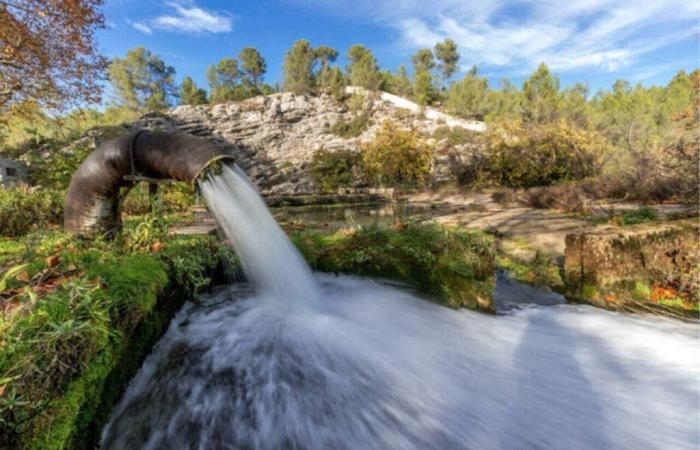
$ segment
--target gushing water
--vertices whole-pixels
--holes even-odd
[[[242,172],[226,169],[222,175],[201,185],[208,202],[242,260],[255,289],[232,285],[185,305],[136,376],[103,433],[102,449],[420,449],[697,449],[700,444],[698,429],[700,366],[698,330],[695,325],[617,314],[583,306],[564,306],[520,308],[505,316],[492,316],[466,311],[453,311],[424,301],[402,288],[355,277],[313,276],[273,220]]]
[[[255,187],[241,170],[236,166],[224,165],[221,175],[211,175],[200,184],[201,191],[215,219],[231,243],[240,259],[247,277],[260,293],[270,294],[270,298],[281,301],[288,306],[300,306],[317,301],[318,290],[310,269],[301,256],[274,219]]]

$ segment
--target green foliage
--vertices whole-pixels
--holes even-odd
[[[349,63],[346,69],[350,85],[363,87],[369,90],[377,90],[381,87],[382,78],[377,61],[373,53],[362,45],[358,44],[352,46],[348,51],[347,58]]]
[[[438,42],[434,48],[434,53],[437,60],[440,61],[439,66],[443,79],[446,80],[450,78],[458,69],[459,65],[458,65],[460,56],[455,41],[447,37],[443,42]]]
[[[310,168],[311,176],[315,184],[324,192],[335,192],[337,189],[355,184],[357,180],[362,178],[362,160],[359,152],[350,150],[342,150],[330,151],[321,149],[314,153]]]
[[[0,320],[2,343],[0,349],[0,399],[0,446],[4,448],[34,448],[51,449],[78,448],[76,442],[86,436],[77,436],[95,419],[103,389],[116,389],[108,385],[108,379],[121,363],[133,356],[127,350],[142,338],[143,322],[158,308],[167,308],[174,301],[169,295],[160,307],[156,306],[158,296],[169,281],[178,285],[178,295],[192,295],[210,283],[208,272],[216,269],[223,260],[236,264],[229,249],[223,249],[216,239],[209,237],[170,237],[157,254],[133,253],[119,242],[90,242],[75,240],[62,233],[44,234],[23,237],[21,245],[12,247],[6,260],[23,261],[24,281],[11,281],[15,297],[2,299],[16,308],[7,311]],[[153,332],[148,331],[151,341],[167,326],[167,320],[159,320]],[[139,366],[139,360],[129,364],[133,368],[120,379],[121,387]],[[44,279],[59,281],[44,286]],[[47,262],[46,256],[54,257],[54,262]]]
[[[456,82],[451,85],[447,94],[445,105],[446,109],[452,114],[469,119],[483,120],[489,112],[489,88],[487,79],[478,77],[475,66],[461,81]]]
[[[263,78],[267,70],[267,65],[265,60],[256,48],[246,47],[239,54],[239,59],[241,63],[241,70],[243,74],[243,79],[244,83],[251,86],[256,94],[260,92],[260,89]]]
[[[397,126],[387,121],[382,126],[373,141],[363,145],[363,163],[368,176],[372,182],[382,186],[417,187],[425,185],[429,177],[433,156],[433,148],[419,138],[415,131],[400,130]]]
[[[46,229],[61,223],[63,218],[63,194],[52,190],[41,190],[31,191],[25,188],[13,188],[9,189],[0,189],[0,234],[4,236],[21,236],[32,230]]]
[[[180,93],[180,104],[185,105],[201,105],[207,103],[207,96],[205,90],[197,87],[196,83],[187,75],[183,80]]]
[[[651,222],[658,220],[658,214],[654,208],[648,207],[642,207],[625,213],[618,219],[619,225],[632,225]]]
[[[452,230],[436,226],[409,226],[400,231],[381,228],[364,228],[350,232],[340,231],[331,235],[307,231],[293,235],[293,240],[312,267],[320,271],[348,273],[389,278],[408,283],[446,306],[489,309],[493,290],[494,252],[492,239],[483,233]]]
[[[133,228],[129,227],[125,227],[122,233],[127,251],[147,253],[151,252],[155,243],[162,243],[167,237],[169,225],[160,212],[153,212],[142,217]]]
[[[302,39],[295,42],[292,48],[286,53],[283,65],[283,90],[293,92],[299,94],[307,94],[313,92],[315,85],[313,70],[316,59],[316,54],[310,44],[307,40]]]
[[[559,118],[561,106],[561,95],[559,91],[559,79],[553,76],[546,65],[542,62],[532,76],[523,83],[523,119],[524,123],[541,124],[549,123]]]
[[[215,65],[209,67],[207,73],[207,77],[210,88],[210,102],[214,104],[232,101],[242,100],[250,96],[250,89],[239,83],[241,76],[238,65],[238,61],[233,58],[224,58]]]
[[[596,175],[600,169],[600,161],[605,145],[598,134],[574,128],[565,121],[546,125],[526,127],[519,123],[507,124],[492,131],[489,136],[488,161],[484,176],[499,186],[516,188],[522,187],[545,186],[568,180],[577,180]]]
[[[432,105],[438,97],[438,94],[435,88],[431,72],[423,70],[424,71],[417,72],[415,76],[415,83],[413,89],[414,96],[417,103],[424,106]]]
[[[31,151],[25,154],[24,158],[28,164],[29,172],[29,180],[32,185],[36,185],[51,189],[60,190],[64,190],[68,188],[72,176],[86,157],[92,150],[92,146],[84,142],[69,148],[60,148],[66,143],[59,141],[49,141],[39,145],[39,151]]]
[[[351,138],[360,136],[369,126],[369,114],[366,112],[361,112],[349,121],[340,120],[331,127],[330,132],[342,138]]]
[[[547,287],[557,290],[562,290],[564,286],[559,267],[551,256],[538,249],[532,258],[528,258],[518,257],[512,254],[500,252],[497,258],[497,262],[499,267],[508,271],[513,278],[518,281],[540,287]]]
[[[171,66],[166,65],[159,56],[142,47],[136,47],[128,52],[124,59],[115,58],[110,65],[108,71],[109,79],[120,98],[122,104],[137,110],[162,111],[171,105],[170,98],[176,94],[174,81],[175,69]]]
[[[450,127],[446,125],[442,125],[436,129],[432,136],[437,141],[445,140],[448,146],[452,147],[460,145],[472,144],[481,142],[482,136],[480,133],[460,127]]]
[[[413,55],[411,59],[415,73],[424,72],[429,72],[433,70],[436,66],[435,59],[431,50],[426,48],[419,50]]]
[[[388,71],[384,73],[384,79],[382,89],[390,93],[406,98],[411,98],[413,95],[413,87],[405,66],[401,65],[395,75]]]

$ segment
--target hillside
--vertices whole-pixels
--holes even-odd
[[[146,115],[132,125],[137,128],[164,129],[178,129],[210,139],[233,154],[242,168],[252,177],[264,192],[274,194],[315,193],[317,189],[309,175],[309,165],[315,152],[324,149],[330,151],[345,150],[360,151],[362,143],[371,141],[377,130],[386,120],[398,124],[403,128],[412,129],[427,137],[427,142],[437,149],[432,171],[434,180],[444,181],[450,178],[450,164],[454,157],[455,146],[440,145],[445,138],[436,139],[432,137],[439,128],[458,127],[476,134],[486,130],[485,123],[459,119],[429,108],[423,108],[408,100],[386,93],[372,93],[361,88],[347,88],[348,95],[342,102],[328,95],[310,96],[282,93],[256,97],[240,102],[232,102],[210,106],[179,106],[170,110],[164,115]]]

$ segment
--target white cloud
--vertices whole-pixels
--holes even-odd
[[[152,29],[146,24],[142,22],[133,22],[129,21],[129,24],[134,28],[146,34],[151,35],[152,33]]]
[[[167,13],[146,21],[136,22],[129,22],[133,27],[145,33],[151,35],[154,29],[192,34],[213,33],[226,33],[231,31],[233,27],[233,17],[231,14],[207,10],[199,6],[191,0],[187,2],[166,2],[166,6],[171,10]]]
[[[458,43],[465,65],[477,64],[495,67],[528,70],[543,61],[558,71],[579,70],[585,68],[612,71],[635,64],[641,56],[687,38],[693,33],[697,34],[697,18],[700,13],[700,2],[685,0],[647,0],[643,2],[624,0],[572,0],[562,1],[542,0],[494,1],[472,0],[392,0],[355,0],[350,8],[342,0],[291,0],[328,8],[394,28],[399,34],[398,45],[410,50],[431,45],[449,36]]]

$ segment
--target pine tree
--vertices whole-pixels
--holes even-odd
[[[346,69],[350,85],[363,87],[370,90],[378,90],[382,82],[382,76],[376,59],[372,52],[361,44],[356,44],[349,49],[347,57],[349,63]]]
[[[434,51],[435,56],[440,62],[439,67],[444,81],[448,80],[453,75],[457,72],[459,59],[460,57],[457,46],[454,40],[447,38],[443,42],[435,44]]]
[[[171,104],[170,99],[177,94],[174,82],[175,69],[171,66],[166,65],[159,57],[143,47],[138,47],[129,51],[125,59],[115,58],[110,65],[108,71],[110,81],[120,98],[121,103],[130,108],[140,110],[145,109],[155,111],[166,109]]]
[[[239,83],[240,77],[240,73],[237,60],[232,58],[224,58],[215,65],[209,67],[207,73],[207,77],[210,88],[210,102],[214,104],[231,101],[241,100],[247,97],[245,89]]]
[[[243,75],[244,82],[252,87],[252,91],[256,94],[259,93],[262,81],[267,69],[266,61],[256,48],[246,47],[239,54],[239,59],[241,63],[241,71]]]
[[[196,84],[190,76],[186,76],[183,80],[181,87],[180,98],[180,104],[185,105],[201,105],[207,103],[207,99],[206,90],[198,88]]]
[[[488,79],[479,77],[475,65],[462,80],[452,84],[447,94],[446,105],[448,111],[459,116],[471,119],[483,120],[489,112],[489,94]]]
[[[315,85],[313,73],[314,64],[316,55],[310,44],[307,40],[302,39],[295,42],[292,48],[286,53],[283,65],[283,90],[301,94],[307,94],[313,92]]]
[[[523,89],[523,119],[528,123],[548,123],[557,119],[560,115],[561,103],[561,96],[559,90],[559,79],[553,76],[546,65],[542,62],[531,77],[524,82]]]

